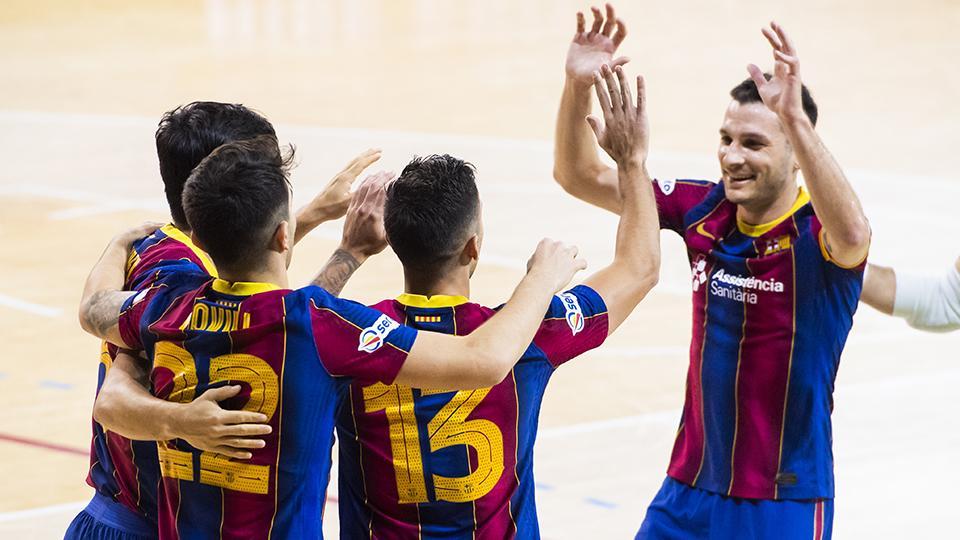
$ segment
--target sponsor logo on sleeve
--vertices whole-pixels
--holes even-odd
[[[389,334],[400,326],[398,322],[386,315],[381,315],[372,325],[364,329],[360,334],[358,350],[364,352],[371,353],[381,348]]]
[[[657,179],[656,181],[664,195],[670,195],[674,191],[676,183],[674,179],[665,180]]]
[[[558,296],[565,308],[565,319],[574,336],[584,329],[584,316],[576,296],[571,293],[564,293]]]

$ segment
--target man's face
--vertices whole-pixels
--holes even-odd
[[[727,108],[720,131],[720,142],[718,153],[726,197],[731,202],[756,210],[762,210],[775,202],[784,189],[795,190],[794,173],[795,169],[793,151],[780,124],[778,117],[762,103],[741,104],[734,100]]]

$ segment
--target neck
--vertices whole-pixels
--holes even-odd
[[[255,282],[270,283],[285,289],[289,288],[287,271],[284,258],[281,256],[271,256],[264,267],[256,269],[236,269],[224,268],[217,264],[217,267],[220,279],[231,282]]]
[[[750,225],[760,225],[775,220],[790,210],[797,198],[799,188],[792,182],[789,187],[785,189],[769,204],[754,206],[746,204],[741,204],[737,206],[737,218]]]
[[[425,277],[422,273],[404,270],[405,284],[405,293],[416,294],[429,297],[437,295],[460,296],[469,298],[470,292],[470,282],[469,269],[465,267],[460,267],[453,271],[440,276]]]

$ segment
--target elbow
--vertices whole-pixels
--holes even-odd
[[[565,168],[555,164],[553,171],[553,177],[557,184],[567,193],[577,198],[577,190],[576,188],[577,184],[573,179],[573,175],[568,172]]]
[[[109,429],[109,425],[112,411],[112,406],[109,391],[102,387],[95,401],[93,411],[93,418],[98,423]]]
[[[509,356],[505,354],[500,354],[486,353],[481,356],[480,363],[471,383],[474,388],[487,388],[497,385],[505,379],[512,369],[518,358]]]
[[[92,321],[91,314],[92,308],[91,304],[93,303],[92,299],[86,299],[81,302],[78,312],[78,320],[82,329],[89,334],[95,335],[95,326]]]
[[[848,247],[853,249],[862,248],[869,246],[872,234],[868,221],[864,218],[857,223],[849,225],[838,237],[835,241]]]

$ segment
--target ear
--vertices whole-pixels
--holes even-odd
[[[480,242],[479,235],[475,234],[467,240],[461,253],[461,259],[464,263],[468,263],[471,261],[479,259],[480,249]]]
[[[200,249],[205,252],[207,251],[205,246],[203,244],[199,239],[195,232],[196,231],[191,231],[190,236],[190,238],[193,244]]]
[[[269,248],[280,253],[284,253],[292,248],[292,241],[293,239],[289,232],[288,221],[284,220],[277,225],[270,242]]]

